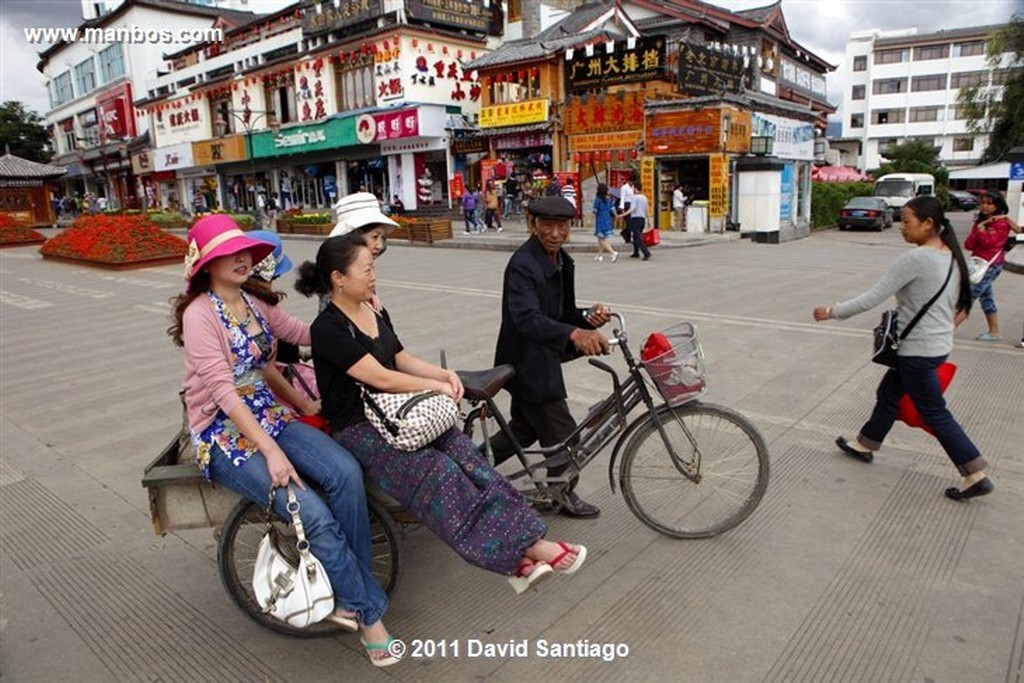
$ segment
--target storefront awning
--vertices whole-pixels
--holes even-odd
[[[552,130],[552,123],[548,121],[535,123],[510,126],[503,126],[481,129],[471,132],[467,132],[464,137],[468,138],[477,137],[482,137],[486,138],[502,136],[519,135],[528,133],[549,132]]]

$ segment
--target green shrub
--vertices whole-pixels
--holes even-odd
[[[856,196],[870,196],[873,188],[872,183],[856,182],[838,183],[812,182],[811,212],[811,226],[813,230],[828,228],[834,226],[838,218],[840,211],[849,199]]]
[[[182,228],[188,226],[188,221],[183,214],[176,212],[154,211],[149,211],[145,214],[151,221],[163,229]]]
[[[309,213],[297,214],[289,216],[289,221],[293,224],[324,224],[333,222],[332,214],[324,212],[322,213]]]

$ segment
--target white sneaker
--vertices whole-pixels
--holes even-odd
[[[613,252],[611,258],[611,262],[614,263],[616,262],[619,256],[619,252]]]
[[[497,228],[497,232],[499,233],[503,232],[503,228],[500,226],[498,227]]]
[[[599,255],[594,258],[594,261],[601,262],[604,260],[603,255]]]

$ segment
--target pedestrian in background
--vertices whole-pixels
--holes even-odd
[[[597,186],[597,193],[593,205],[593,212],[595,216],[595,236],[598,242],[598,254],[595,258],[596,261],[603,261],[605,252],[610,255],[610,261],[614,263],[618,257],[618,253],[608,244],[608,238],[615,232],[613,223],[615,208],[615,204],[613,198],[609,196],[607,184],[602,183]]]
[[[676,229],[682,231],[686,231],[686,208],[687,198],[680,183],[676,183],[672,195],[672,206],[676,216]]]
[[[638,258],[642,255],[643,261],[651,259],[651,253],[642,236],[650,219],[649,203],[647,198],[643,193],[641,181],[637,180],[633,184],[633,195],[630,203],[628,225],[630,232],[630,240],[633,245],[633,252],[630,258]]]
[[[948,410],[940,386],[936,370],[945,361],[953,346],[954,320],[960,312],[965,318],[972,303],[967,263],[950,223],[945,217],[939,201],[934,196],[918,196],[908,201],[903,209],[901,232],[906,241],[917,246],[901,255],[873,287],[857,297],[831,306],[814,308],[814,320],[845,319],[874,308],[892,296],[896,298],[899,320],[909,322],[938,292],[938,297],[898,346],[897,365],[886,372],[877,388],[875,405],[870,417],[853,441],[839,435],[835,443],[845,454],[866,463],[873,462],[873,452],[881,447],[897,416],[902,395],[908,394],[924,421],[934,434],[962,477],[962,487],[948,487],[944,495],[955,500],[963,500],[991,493],[995,487],[985,473],[988,463]]]
[[[470,189],[467,188],[462,197],[461,204],[464,216],[465,229],[464,234],[468,235],[479,231],[475,217],[477,202],[475,193]]]
[[[995,191],[988,191],[981,197],[976,220],[964,242],[964,248],[977,258],[990,263],[981,281],[972,287],[972,295],[978,300],[985,315],[988,329],[979,334],[977,339],[984,342],[1001,340],[997,307],[994,296],[993,286],[1002,271],[1005,260],[1004,248],[1011,230],[1011,225],[1007,219],[1008,207],[1001,194]]]

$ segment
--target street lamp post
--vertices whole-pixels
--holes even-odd
[[[244,128],[246,144],[246,154],[249,161],[250,173],[252,177],[253,199],[252,208],[256,210],[256,192],[255,163],[253,157],[253,151],[252,136],[257,124],[262,120],[266,121],[266,126],[275,135],[280,131],[280,125],[273,111],[265,110],[254,110],[246,108],[241,113],[227,108],[226,113],[239,122]],[[217,137],[223,137],[227,129],[227,122],[223,117],[223,112],[218,114],[214,126]]]

